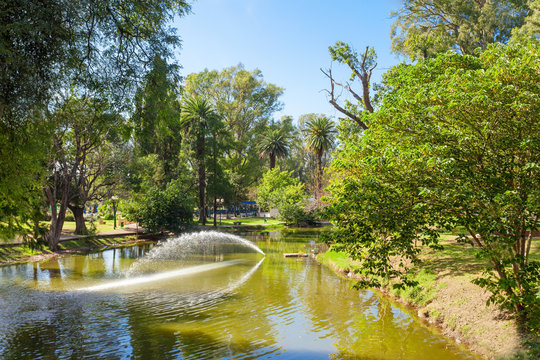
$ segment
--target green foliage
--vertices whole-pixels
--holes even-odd
[[[291,204],[286,204],[282,205],[279,209],[280,213],[280,219],[288,225],[305,226],[311,226],[315,225],[320,220],[319,211],[316,209],[311,210],[307,209],[304,202],[299,202]]]
[[[399,269],[403,258],[416,263],[416,249],[413,243],[418,236],[423,244],[436,245],[437,233],[434,229],[462,227],[469,233],[460,239],[476,246],[481,257],[488,260],[485,276],[476,282],[493,292],[490,300],[511,308],[523,317],[531,316],[539,304],[535,296],[536,264],[528,260],[531,243],[530,232],[537,229],[540,212],[540,132],[538,117],[540,110],[540,75],[539,40],[532,39],[527,42],[511,41],[508,45],[494,44],[477,57],[446,53],[429,60],[394,68],[386,77],[386,94],[371,126],[359,140],[345,144],[334,165],[335,178],[330,189],[332,206],[330,214],[337,226],[335,239],[355,258],[360,260],[365,275],[386,277],[405,276]]]
[[[238,65],[221,71],[213,70],[206,70],[202,72],[188,75],[185,86],[185,95],[190,96],[202,96],[209,100],[224,121],[224,131],[228,134],[224,141],[227,145],[226,156],[222,162],[222,167],[232,187],[233,198],[231,202],[236,203],[248,197],[248,190],[261,176],[264,168],[260,156],[259,144],[264,133],[269,119],[274,112],[278,111],[283,107],[279,99],[283,92],[282,88],[264,81],[261,70],[248,71],[244,69],[243,65]]]
[[[185,132],[187,138],[190,142],[195,154],[195,158],[197,163],[199,188],[199,198],[200,220],[204,226],[206,218],[204,209],[206,205],[206,166],[205,162],[206,156],[206,138],[210,133],[215,134],[220,122],[221,118],[215,111],[211,103],[201,96],[184,97],[182,107],[181,125]]]
[[[124,110],[130,108],[133,91],[146,71],[147,64],[158,54],[167,59],[171,54],[171,47],[179,44],[179,39],[166,24],[177,15],[183,16],[191,7],[184,0],[116,1],[104,0],[92,1],[88,0],[76,1],[59,0],[45,1],[27,1],[13,0],[0,2],[0,61],[2,68],[0,75],[0,159],[0,238],[10,238],[25,230],[36,214],[40,216],[42,189],[46,175],[47,154],[53,143],[53,124],[47,122],[47,111],[59,109],[65,104],[54,102],[63,94],[72,92],[87,98],[104,98],[116,108]]]
[[[282,171],[278,168],[271,169],[264,174],[260,183],[257,189],[257,202],[260,208],[267,211],[273,208],[279,208],[288,204],[294,204],[302,201],[304,197],[303,186],[297,179],[293,178],[291,172],[286,171]]]
[[[134,131],[133,137],[136,151],[141,155],[157,154],[158,158],[162,163],[164,173],[163,186],[180,171],[178,162],[181,143],[180,108],[178,83],[177,66],[167,64],[161,57],[157,56],[153,61],[152,69],[146,76],[143,86],[138,89],[135,98],[135,110],[130,120]]]
[[[141,226],[152,232],[169,231],[175,233],[182,231],[192,225],[194,201],[186,192],[184,186],[178,181],[171,181],[163,191],[157,188],[153,188],[138,201],[133,201],[130,205],[126,206],[126,218],[130,220],[137,221],[141,224]]]
[[[454,0],[405,0],[402,8],[397,12],[392,13],[396,20],[392,27],[391,36],[393,41],[392,46],[394,52],[408,56],[411,60],[426,59],[447,50],[454,50],[462,54],[473,55],[478,47],[484,51],[489,44],[495,42],[506,43],[510,39],[513,28],[522,26],[525,16],[529,13],[528,0],[480,1]]]
[[[323,115],[317,115],[319,116],[312,117],[304,124],[303,131],[306,137],[306,148],[315,155],[317,163],[315,196],[318,200],[321,196],[321,192],[323,187],[323,165],[322,160],[325,153],[326,152],[333,147],[334,143],[335,125],[331,119]]]
[[[303,131],[306,136],[306,145],[309,150],[316,154],[321,154],[332,148],[334,142],[335,126],[332,120],[324,115],[321,115],[311,118],[305,123]]]
[[[289,139],[287,135],[282,129],[275,129],[269,128],[267,133],[263,135],[262,141],[260,144],[260,157],[262,158],[268,156],[270,160],[270,164],[269,168],[272,169],[275,167],[275,161],[277,157],[285,157],[288,155]]]

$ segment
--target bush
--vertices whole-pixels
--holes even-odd
[[[280,218],[288,225],[306,226],[310,226],[315,225],[318,220],[319,216],[318,211],[314,210],[310,211],[305,209],[305,206],[301,203],[294,203],[292,204],[285,204],[279,209],[280,213]]]
[[[75,219],[73,213],[69,212],[68,212],[65,217],[65,221],[74,222],[75,222]]]
[[[193,220],[193,200],[187,197],[178,182],[173,181],[167,185],[167,189],[163,190],[155,188],[151,189],[141,200],[134,203],[129,207],[126,208],[126,215],[129,220],[138,221],[143,227],[152,232],[171,231],[169,232],[177,233],[184,230],[192,224]]]

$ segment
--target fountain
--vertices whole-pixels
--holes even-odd
[[[186,276],[242,263],[245,260],[231,260],[223,261],[222,256],[231,245],[249,249],[265,255],[261,249],[247,240],[235,235],[213,231],[205,231],[201,232],[185,234],[175,238],[171,238],[155,247],[143,258],[133,264],[125,274],[125,278],[120,280],[112,281],[106,283],[79,289],[79,291],[85,291],[89,292],[107,290],[159,281],[174,277]],[[220,256],[220,261],[199,265],[179,268],[169,271],[155,272],[155,261],[172,260],[186,260],[200,255],[204,258],[210,256]],[[262,260],[256,265],[255,270],[260,264]]]

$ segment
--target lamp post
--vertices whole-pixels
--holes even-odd
[[[112,196],[111,199],[112,199],[113,207],[113,229],[116,229],[116,205],[119,198],[116,196]]]

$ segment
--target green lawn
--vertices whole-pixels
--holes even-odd
[[[113,221],[114,220],[104,220],[105,224],[101,224],[97,221],[93,223],[96,227],[96,233],[110,231],[114,230]],[[66,221],[64,224],[63,230],[70,232],[74,231],[76,226],[74,221]],[[87,221],[86,224],[88,229],[91,229],[92,225]],[[120,225],[117,221],[117,229],[118,227],[119,229]]]

